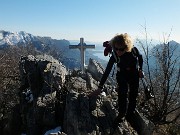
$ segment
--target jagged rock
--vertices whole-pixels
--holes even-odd
[[[88,97],[87,94],[90,91],[97,89],[98,83],[104,71],[100,68],[101,66],[97,64],[97,62],[91,59],[86,73],[83,73],[78,70],[74,70],[67,75],[66,68],[60,63],[58,61],[47,55],[40,55],[35,57],[34,56],[22,57],[20,64],[20,68],[22,81],[22,84],[21,88],[22,92],[28,89],[32,91],[33,97],[33,102],[28,103],[22,100],[21,101],[21,112],[23,120],[23,124],[26,129],[27,135],[37,135],[42,134],[48,129],[53,128],[57,126],[62,126],[62,130],[66,133],[55,133],[57,134],[78,135],[105,135],[109,134],[113,120],[114,120],[118,113],[117,110],[118,107],[116,103],[117,101],[117,93],[114,89],[114,86],[110,85],[107,82],[105,85],[105,91],[108,96],[101,95],[97,97]],[[114,135],[136,135],[136,133],[131,127],[126,121],[126,120],[120,124],[118,129],[115,131]],[[143,135],[150,135],[151,129],[152,125],[147,123],[145,119],[138,114],[138,120],[141,126]],[[144,128],[146,129],[144,133]]]
[[[68,78],[67,81],[66,85],[75,91],[80,93],[82,92],[86,92],[88,93],[89,91],[94,90],[98,88],[98,81],[94,79],[90,73],[89,72],[83,73],[79,70],[75,69],[66,77]]]
[[[92,90],[96,90],[98,87],[98,81],[93,78],[91,74],[87,72],[87,82],[86,80],[88,88],[90,88]]]
[[[87,90],[86,81],[87,80],[85,80],[80,77],[71,77],[68,83],[69,87],[70,87],[76,91],[79,92],[86,91]]]
[[[72,133],[73,135],[80,134],[90,134],[95,135],[100,133],[104,135],[108,133],[110,129],[112,122],[116,116],[117,114],[117,110],[113,107],[116,107],[117,97],[117,95],[115,91],[113,91],[110,93],[108,89],[112,90],[112,86],[106,84],[105,87],[106,87],[109,94],[112,94],[111,100],[106,100],[109,98],[103,98],[105,100],[102,100],[102,99],[102,95],[100,100],[90,98],[89,101],[85,98],[87,96],[83,96],[76,91],[76,92],[71,89],[71,93],[67,95],[66,103],[65,116],[65,129],[66,133],[71,135]],[[147,124],[147,119],[141,117],[139,113],[137,112],[136,112],[138,123],[140,124],[141,130],[142,135],[146,134],[150,135],[152,132],[153,127],[154,127],[152,123]],[[119,129],[114,133],[118,135],[124,134],[131,135],[137,135],[136,131],[134,131],[132,127],[125,121],[124,123],[120,124]],[[86,77],[86,85],[90,84],[91,88],[94,84],[97,89],[97,84],[98,80],[95,80],[92,75],[95,70],[96,74],[100,71],[94,66],[94,70],[90,65],[88,68],[92,70],[87,70]],[[79,112],[81,112],[85,111],[85,109],[87,113],[90,109],[90,114],[86,113],[85,117],[83,118]],[[80,102],[84,102],[83,103],[86,108],[81,108],[80,104],[83,104]],[[86,126],[82,126],[79,121],[81,119],[85,119],[81,121],[83,121],[83,125],[85,125]],[[93,59],[90,64],[95,63],[96,63]],[[83,75],[81,75],[76,73],[76,75],[81,76]],[[75,73],[74,72],[73,77],[75,77]],[[92,124],[92,123],[96,123],[97,124]],[[83,100],[86,99],[85,101]]]
[[[91,114],[89,106],[89,101],[88,97],[83,94],[80,94],[76,92],[72,91],[67,95],[65,114],[64,121],[64,128],[67,134],[70,135],[86,135],[89,133],[91,134],[93,131],[94,130],[96,129],[98,121],[98,118],[92,114]]]
[[[32,92],[34,97],[37,97],[39,92],[40,92],[40,88],[42,84],[41,80],[40,76],[41,78],[39,70],[37,66],[37,62],[35,57],[31,55],[26,56],[28,57],[22,57],[20,61],[20,69],[21,81],[22,79],[21,84],[22,84],[20,89],[23,90],[27,89],[29,87]]]
[[[141,130],[140,129],[141,135],[151,135],[155,127],[153,123],[149,120],[146,118],[140,113],[136,110],[135,112],[137,124],[138,124]]]
[[[95,80],[100,81],[103,74],[105,70],[104,69],[102,66],[103,65],[99,65],[101,64],[96,61],[90,58],[89,61],[89,63],[87,69],[88,71],[92,76]]]
[[[67,74],[67,72],[66,68],[63,64],[59,62],[51,56],[47,55],[40,55],[36,56],[40,70],[41,73],[43,78],[44,83],[43,84],[43,91],[49,93],[48,89],[49,91],[50,89],[52,93],[53,89],[55,91],[59,89],[63,86],[65,82],[65,78]],[[44,67],[45,65],[45,69]],[[47,88],[47,92],[46,90]]]
[[[99,81],[100,81],[102,77],[104,72],[105,72],[105,70],[101,64],[93,59],[90,58],[89,61],[89,63],[87,67],[87,72],[89,72],[92,76],[94,80]],[[112,85],[116,85],[115,84],[114,80],[110,77],[108,77],[106,81],[106,84]]]
[[[67,96],[64,120],[64,126],[65,132],[68,135],[108,135],[110,131],[110,127],[111,127],[113,121],[117,115],[117,111],[116,110],[111,103],[111,97],[99,96],[98,98],[92,97],[90,99],[84,94],[80,94],[72,90],[71,91]],[[126,121],[122,123],[114,134],[115,135],[125,135],[123,134],[131,135],[135,135],[134,130],[130,127]]]
[[[57,98],[58,93],[60,93],[65,82],[65,79],[67,72],[66,68],[59,62],[52,57],[53,56],[43,55],[39,55],[35,57],[35,56],[30,55],[26,57],[22,57],[20,63],[20,70],[21,72],[22,84],[20,89],[22,92],[27,90],[25,89],[29,89],[32,91],[33,97],[33,101],[32,103],[28,103],[24,100],[22,96],[21,101],[21,111],[23,118],[23,123],[27,130],[27,134],[30,135],[42,134],[42,132],[48,129],[57,125],[58,120],[56,112],[55,113],[57,106]],[[62,112],[60,113],[63,113],[63,109]]]

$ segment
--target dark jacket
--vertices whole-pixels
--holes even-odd
[[[134,47],[131,52],[125,52],[122,56],[118,57],[117,56],[115,53],[116,52],[112,52],[115,54],[111,56],[108,63],[105,71],[101,79],[99,86],[99,88],[102,88],[109,75],[114,64],[115,63],[117,63],[117,72],[122,72],[128,70],[142,70],[143,63],[143,59],[142,56],[139,51],[136,47]]]

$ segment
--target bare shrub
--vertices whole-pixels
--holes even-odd
[[[137,40],[141,47],[142,47],[145,57],[144,56],[145,62],[145,69],[146,79],[147,79],[153,94],[154,94],[154,98],[146,102],[146,108],[143,113],[152,121],[156,124],[164,124],[175,123],[179,120],[180,116],[180,66],[179,68],[180,63],[179,44],[171,44],[174,43],[164,39],[163,43],[160,44],[153,48],[151,53],[149,48],[151,44],[152,43],[147,40],[148,35],[145,26],[145,33],[146,41],[144,44],[141,40]],[[149,62],[152,58],[155,60],[153,64]],[[167,39],[169,39],[170,35],[168,35]]]

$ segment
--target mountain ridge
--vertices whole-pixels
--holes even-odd
[[[80,67],[80,53],[78,49],[69,49],[69,45],[72,44],[78,44],[79,42],[79,40],[68,40],[61,38],[63,39],[53,39],[50,37],[45,36],[43,37],[39,36],[35,36],[31,34],[24,31],[14,32],[7,31],[3,30],[0,30],[0,49],[5,47],[8,46],[17,46],[21,45],[25,46],[29,44],[30,44],[34,45],[36,49],[41,51],[42,50],[47,47],[47,49],[53,47],[59,52],[63,54],[63,58],[62,61],[67,67],[71,69],[75,67],[78,68]],[[96,46],[95,50],[88,49],[84,52],[86,53],[85,57],[86,65],[90,57],[91,58],[92,58],[102,62],[102,65],[105,67],[107,63],[107,62],[108,61],[104,60],[96,55],[93,54],[97,53],[95,52],[101,50],[102,52],[102,58],[103,56],[103,49],[104,49],[103,45],[101,45],[97,43]],[[174,45],[178,44],[176,45],[180,46],[180,44],[177,42],[173,40],[168,43]],[[152,45],[151,49],[158,48],[156,47],[161,46],[161,44],[158,44],[153,46]],[[143,50],[138,45],[138,43],[135,43],[135,47],[136,45],[143,54]],[[90,44],[94,44],[95,42],[84,41],[86,42],[84,43]]]
[[[71,69],[74,68],[79,68],[80,66],[80,51],[77,49],[69,49],[69,45],[73,43],[76,44],[78,44],[78,40],[77,39],[75,43],[75,40],[69,41],[65,39],[53,39],[50,37],[44,36],[46,37],[36,36],[35,36],[29,33],[23,31],[17,32],[11,32],[3,30],[0,30],[0,49],[2,49],[8,46],[22,46],[33,45],[37,50],[41,51],[46,49],[46,50],[54,47],[55,50],[63,55],[62,61],[67,67]],[[90,49],[88,49],[84,52],[86,53],[85,58],[86,65],[89,60],[89,58],[94,58],[94,59],[102,61],[103,63],[107,63],[103,60],[98,58],[98,57],[93,55],[93,52],[90,52]],[[86,43],[89,44],[93,44],[87,41]]]

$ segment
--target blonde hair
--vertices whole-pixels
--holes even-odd
[[[110,41],[111,46],[114,48],[116,43],[117,44],[120,46],[125,46],[126,48],[126,52],[131,52],[131,51],[133,47],[133,43],[131,37],[126,33],[122,34],[119,34],[113,37]]]

